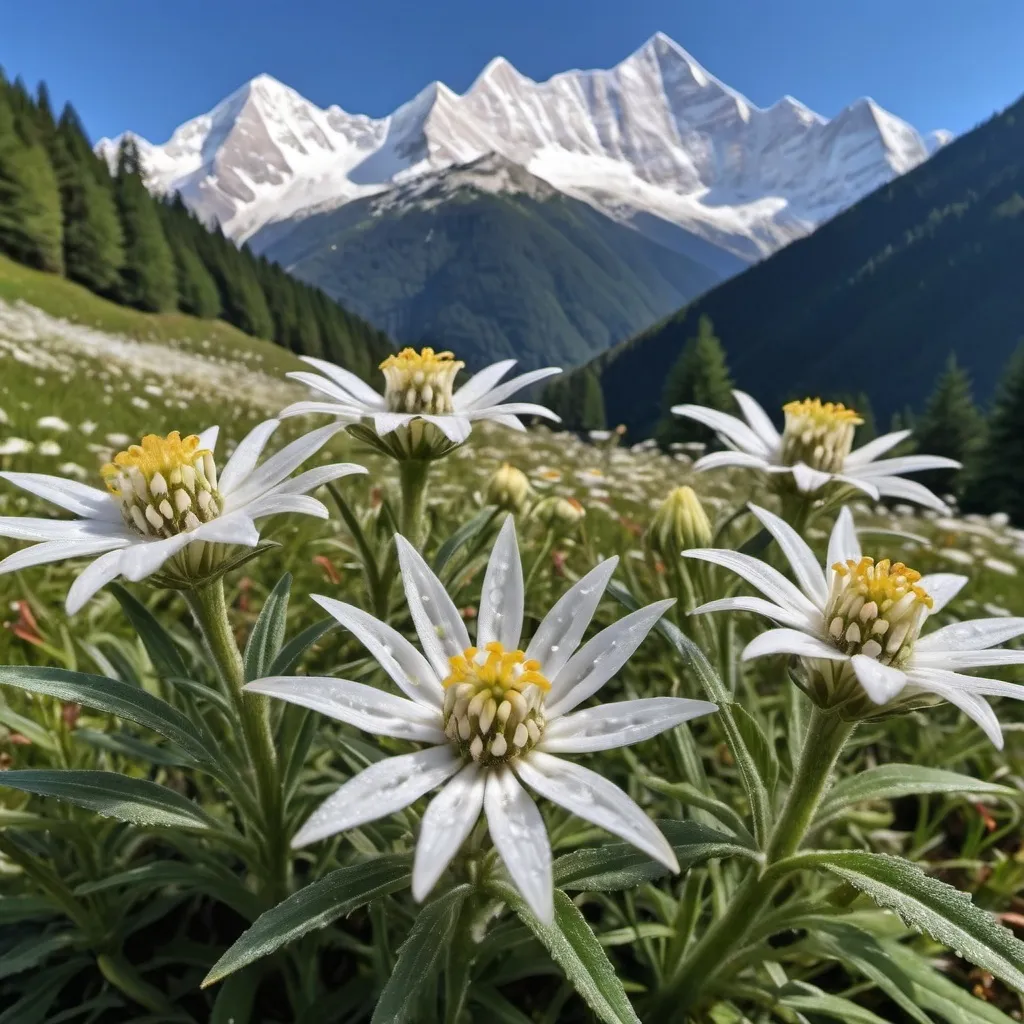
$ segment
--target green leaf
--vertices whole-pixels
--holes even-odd
[[[410,882],[409,859],[404,856],[391,855],[336,870],[294,894],[262,915],[225,953],[212,968],[202,983],[204,987],[210,985],[311,931],[324,927],[340,916],[347,914],[375,898],[408,886]]]
[[[45,962],[51,954],[70,946],[73,937],[68,933],[57,933],[40,935],[20,942],[13,951],[6,952],[0,960],[0,979],[37,967]]]
[[[170,705],[139,687],[117,680],[63,669],[28,666],[0,666],[0,685],[16,686],[29,692],[44,694],[65,702],[73,702],[126,719],[160,734],[175,743],[198,760],[213,765],[217,760],[217,742],[204,734],[186,717]]]
[[[289,674],[294,668],[303,654],[331,629],[338,627],[338,623],[333,617],[327,617],[308,627],[285,644],[270,667],[267,675],[280,675]]]
[[[469,993],[469,1001],[486,1011],[487,1019],[497,1024],[534,1024],[533,1020],[521,1012],[494,988],[486,988],[479,984],[474,984]]]
[[[472,888],[468,884],[451,890],[425,906],[419,913],[407,938],[399,949],[397,961],[381,994],[370,1024],[404,1024],[422,1015],[425,993],[435,981],[443,965],[445,956],[457,928],[463,905]]]
[[[1024,945],[990,913],[975,905],[969,895],[927,875],[915,865],[901,858],[858,851],[810,851],[797,854],[778,864],[789,869],[800,867],[820,868],[831,872],[867,894],[879,905],[895,911],[908,926],[930,935],[976,965],[990,972],[1018,991],[1024,988]]]
[[[227,979],[218,992],[211,1013],[209,1024],[250,1024],[253,1020],[253,1007],[258,986],[261,979],[259,968],[254,967],[236,974]]]
[[[217,825],[196,804],[176,792],[149,781],[130,777],[114,772],[83,770],[26,769],[0,772],[0,786],[38,795],[54,797],[107,816],[139,825],[209,830]]]
[[[555,917],[552,925],[545,925],[537,919],[516,889],[506,883],[496,882],[491,886],[496,895],[507,903],[546,948],[554,961],[559,965],[577,992],[605,1024],[641,1024],[603,948],[579,910],[568,896],[557,888],[554,893]]]
[[[979,795],[987,795],[1009,799],[1020,799],[1020,793],[1014,789],[940,769],[911,764],[887,764],[856,773],[840,780],[827,795],[818,812],[816,823],[820,824],[837,816],[849,805],[872,800],[891,800],[906,796],[941,793]]]
[[[32,742],[32,744],[45,750],[56,751],[57,743],[53,735],[44,727],[35,721],[19,714],[6,705],[0,705],[0,723],[13,732],[19,733]]]
[[[742,705],[735,704],[732,709],[737,727],[745,745],[753,760],[769,794],[773,793],[777,783],[780,768],[777,756],[773,746],[757,721]]]
[[[799,1011],[825,1015],[847,1024],[891,1024],[889,1022],[870,1011],[844,998],[823,993],[780,995],[780,1004]]]
[[[58,912],[54,905],[46,898],[34,895],[0,896],[0,925],[7,925],[21,922],[26,920],[56,916]]]
[[[108,587],[118,601],[123,611],[143,643],[157,674],[164,679],[174,676],[188,676],[188,671],[173,639],[160,623],[144,605],[122,585],[114,583]]]
[[[122,732],[107,733],[85,728],[76,728],[71,735],[77,740],[99,749],[148,764],[170,766],[195,766],[195,760],[179,748],[158,746]]]
[[[249,681],[261,678],[268,674],[267,670],[277,657],[284,641],[288,606],[292,577],[290,573],[285,573],[268,596],[247,642],[244,655],[245,679]]]
[[[472,518],[456,530],[454,534],[441,546],[435,558],[433,568],[435,574],[440,574],[455,553],[484,529],[494,518],[499,510],[494,506],[485,506]]]

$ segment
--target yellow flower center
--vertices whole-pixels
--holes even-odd
[[[908,657],[928,611],[933,607],[934,601],[919,584],[921,574],[900,562],[892,563],[887,558],[875,563],[872,558],[864,557],[857,561],[836,562],[833,566],[834,573],[826,610],[826,621],[830,638],[839,649],[850,655],[863,654],[886,664],[901,664]]]
[[[785,421],[782,443],[782,462],[789,466],[801,462],[813,468],[830,473],[840,472],[852,448],[855,430],[863,421],[859,414],[840,403],[824,403],[818,398],[787,403],[783,408]]]
[[[406,348],[397,354],[388,357],[379,365],[386,379],[385,400],[387,410],[395,412],[427,414],[443,414],[452,412],[452,394],[455,377],[465,364],[455,359],[452,352],[436,352],[429,346],[418,352],[412,348]]]
[[[199,436],[191,435],[182,439],[179,432],[175,431],[164,437],[146,434],[140,445],[132,445],[100,470],[108,489],[119,501],[123,518],[127,525],[143,536],[168,537],[190,530],[217,517],[222,510],[222,500],[217,490],[216,468],[211,451],[200,448]]]
[[[471,647],[449,659],[450,673],[443,683],[446,692],[444,706],[444,726],[446,734],[462,755],[487,765],[502,763],[529,751],[540,740],[544,723],[543,707],[544,693],[550,689],[550,683],[541,672],[539,662],[527,658],[522,650],[506,651],[502,644],[493,641],[482,648]]]

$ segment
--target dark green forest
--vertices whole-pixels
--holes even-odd
[[[1007,361],[1024,334],[1024,104],[1022,100],[938,152],[933,158],[867,197],[813,233],[702,296],[667,320],[595,360],[610,423],[625,423],[634,437],[653,435],[663,410],[658,395],[687,342],[698,335],[701,317],[709,318],[728,355],[734,380],[770,409],[795,396],[868,393],[881,424],[908,406],[920,412],[951,353],[972,378],[978,399],[991,400]]]
[[[34,268],[62,275],[113,301],[152,313],[179,311],[203,318],[219,318],[254,336],[269,339],[299,354],[323,357],[366,377],[392,347],[386,335],[344,309],[319,289],[296,280],[275,263],[231,242],[216,228],[208,228],[190,213],[179,197],[154,197],[146,190],[134,143],[122,144],[114,173],[95,152],[71,104],[55,116],[45,84],[33,96],[20,79],[10,83],[0,72],[0,252]]]

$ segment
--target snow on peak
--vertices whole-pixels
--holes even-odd
[[[924,140],[911,126],[867,99],[857,100],[830,121],[788,95],[764,110],[715,77],[670,37],[658,32],[611,70],[565,71],[543,82],[532,81],[502,56],[492,59],[462,96],[435,81],[387,117],[376,119],[331,106],[324,111],[267,73],[256,76],[207,113],[181,125],[162,146],[137,139],[150,186],[159,192],[179,191],[192,208],[241,242],[265,224],[396,188],[408,199],[408,186],[424,176],[422,191],[438,194],[438,174],[451,169],[453,187],[471,178],[497,190],[538,178],[623,220],[647,215],[679,225],[749,259],[766,254],[923,160],[949,137],[937,131]],[[96,148],[110,160],[120,140],[103,139]],[[529,171],[526,179],[509,172],[512,166]]]

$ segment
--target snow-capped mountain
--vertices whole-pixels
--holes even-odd
[[[694,234],[750,261],[805,233],[873,189],[912,168],[948,140],[948,133],[934,132],[925,139],[913,127],[866,99],[856,101],[830,121],[788,96],[763,110],[714,77],[670,38],[659,33],[612,70],[568,71],[539,84],[521,74],[507,60],[495,58],[462,96],[436,81],[387,117],[376,119],[332,107],[322,110],[268,75],[257,76],[207,113],[182,125],[162,146],[136,138],[152,189],[178,192],[204,218],[218,221],[231,237],[243,241],[267,224],[337,207],[355,198],[405,185],[414,178],[496,153],[554,186],[671,247]],[[96,149],[112,160],[119,140],[102,139]],[[506,175],[505,188],[515,191],[515,175]]]

